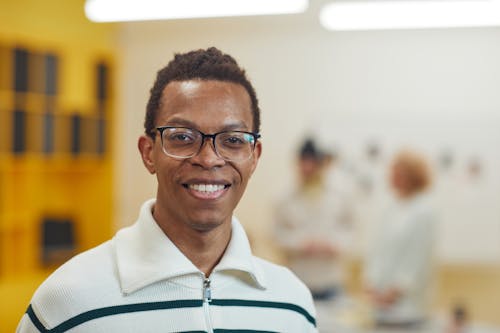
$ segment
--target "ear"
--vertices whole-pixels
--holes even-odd
[[[251,175],[254,172],[257,166],[259,160],[262,153],[262,143],[259,141],[257,141],[253,154],[251,170]]]
[[[154,150],[154,143],[155,143],[152,138],[146,135],[143,135],[139,137],[138,144],[138,148],[141,155],[141,157],[145,166],[150,173],[153,174],[156,172],[155,169],[153,154]]]

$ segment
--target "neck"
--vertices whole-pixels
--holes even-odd
[[[411,198],[412,198],[419,193],[421,192],[416,190],[412,190],[400,189],[402,190],[398,190],[397,193],[398,197],[402,200],[407,200]]]
[[[202,272],[208,277],[211,273],[222,257],[229,243],[231,236],[231,221],[225,222],[209,230],[199,230],[193,227],[188,223],[182,222],[178,222],[170,218],[165,218],[156,205],[153,212],[153,217],[162,230],[183,254]]]
[[[316,176],[305,179],[302,180],[302,187],[305,189],[315,188],[319,188],[323,187],[323,179],[321,176],[317,175]]]

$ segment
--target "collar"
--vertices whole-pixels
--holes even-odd
[[[116,257],[117,268],[122,293],[129,294],[159,281],[192,274],[203,276],[203,274],[174,244],[163,232],[152,216],[152,208],[156,200],[152,199],[147,201],[142,205],[138,219],[132,226],[119,230],[113,239],[113,243]],[[237,219],[233,216],[231,239],[222,258],[214,269],[212,273],[221,273],[242,272],[250,277],[257,288],[264,289],[266,285],[263,272],[252,253],[246,233]]]

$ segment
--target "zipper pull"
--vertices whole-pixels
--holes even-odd
[[[211,282],[209,278],[205,278],[204,282],[203,283],[203,295],[204,301],[210,303],[212,299],[211,297],[211,293],[210,284]]]

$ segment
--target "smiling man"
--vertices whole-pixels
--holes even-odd
[[[262,149],[260,138],[260,112],[254,88],[234,59],[215,48],[176,55],[166,67],[159,71],[147,106],[144,135],[139,138],[138,145],[143,162],[148,171],[158,177],[157,197],[144,203],[135,224],[118,232],[113,239],[72,259],[57,270],[38,288],[16,332],[298,332],[316,332],[315,312],[309,290],[287,269],[253,256],[245,232],[233,213],[258,163]]]

